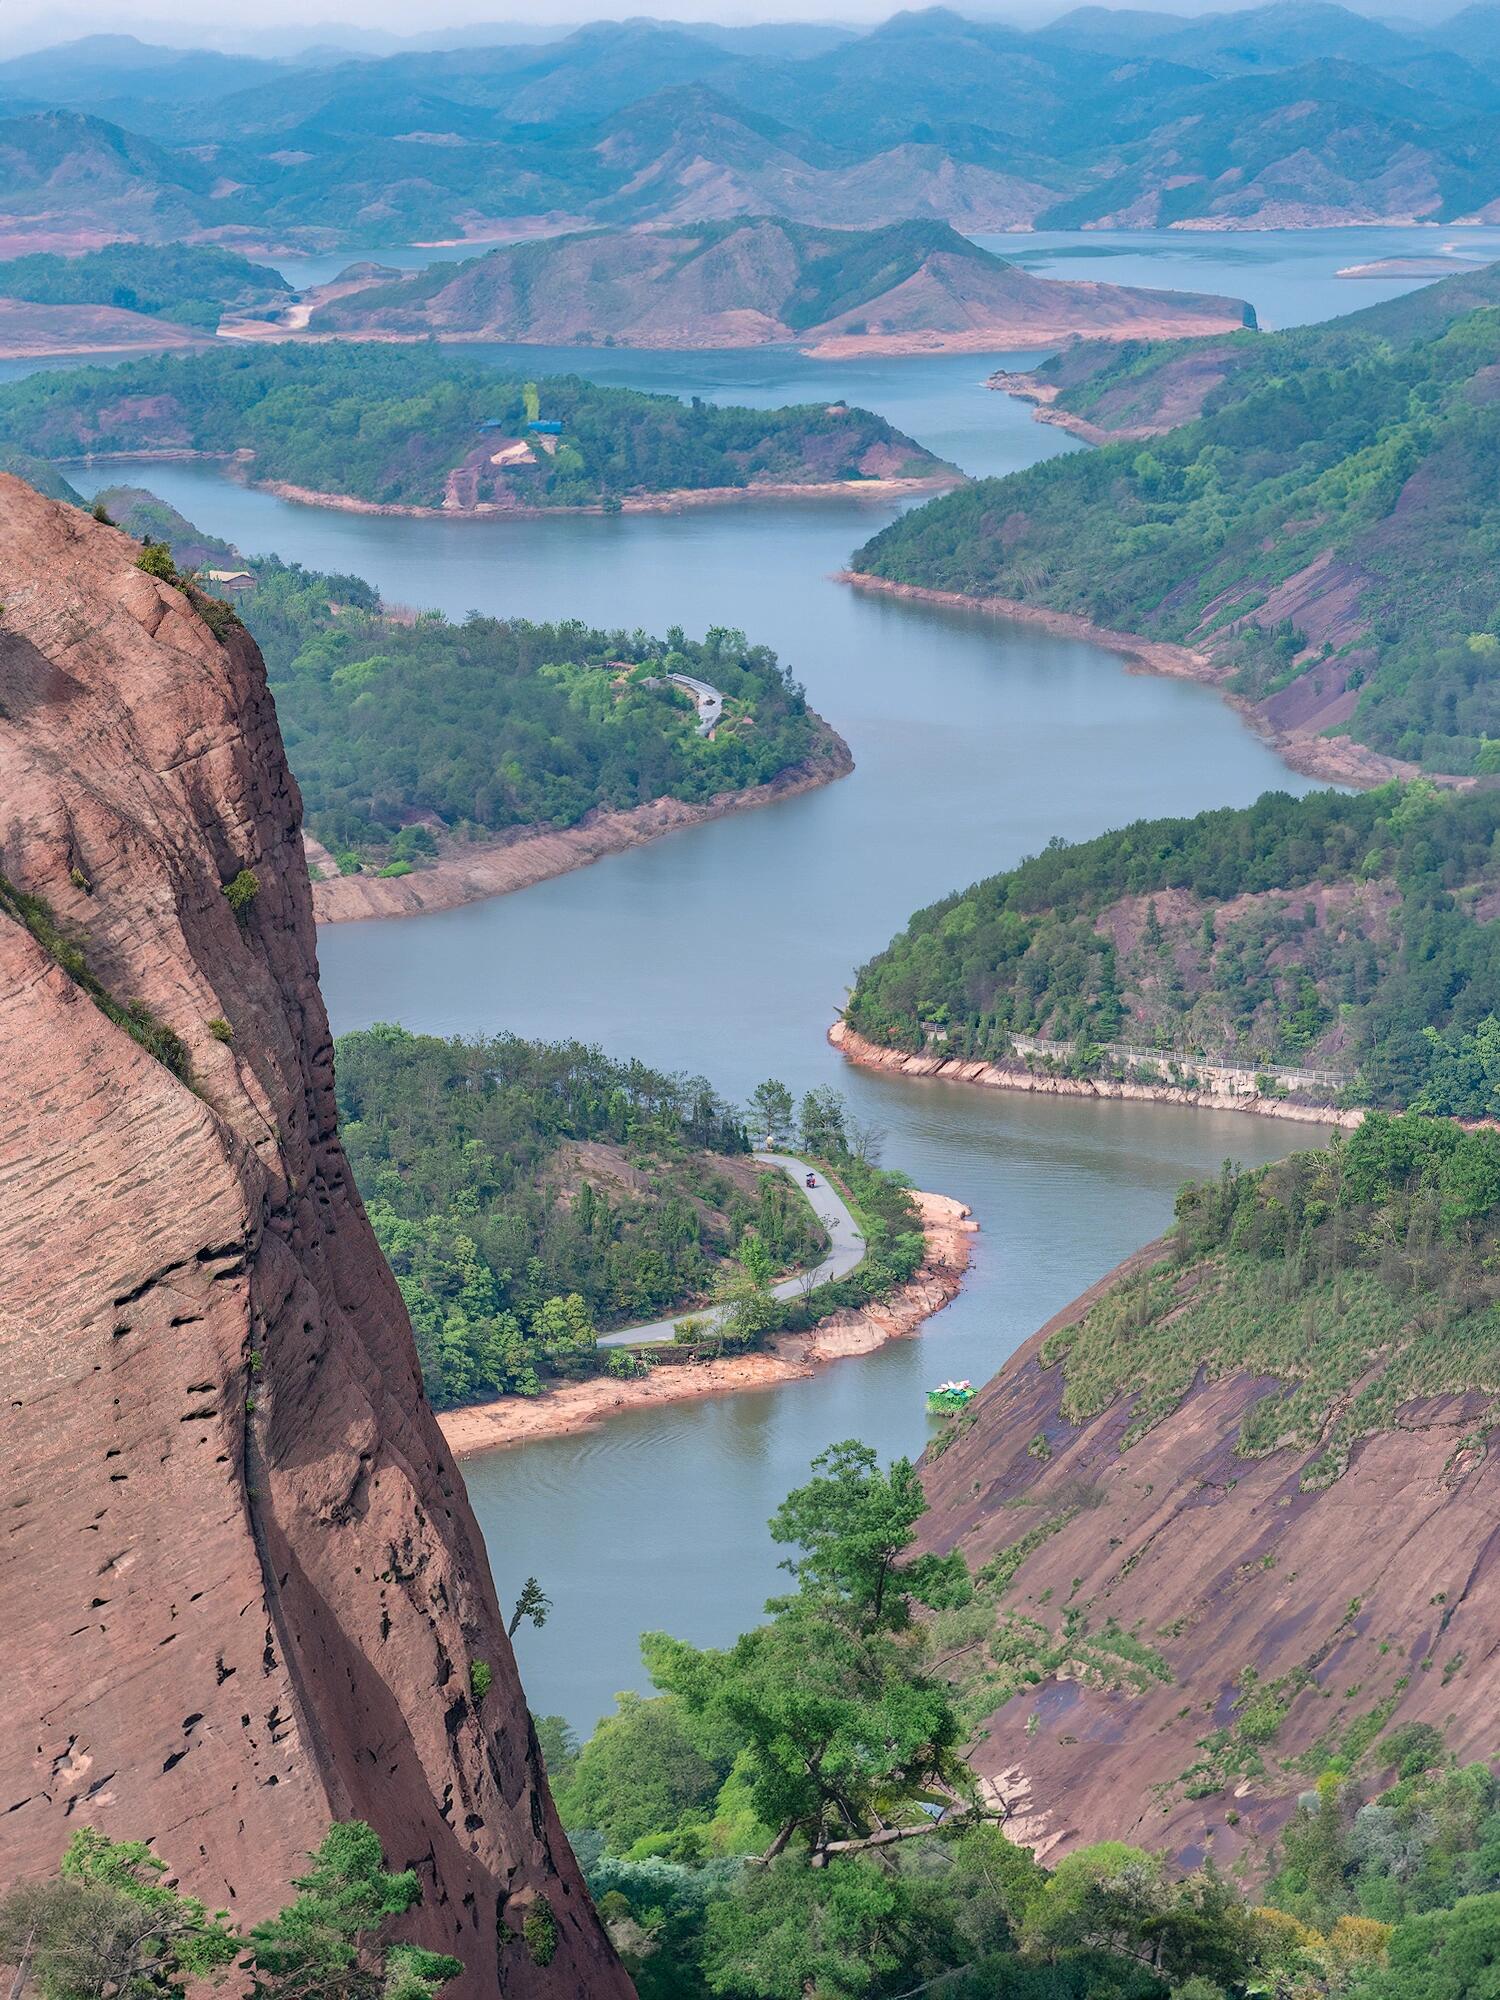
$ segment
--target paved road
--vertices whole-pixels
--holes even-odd
[[[792,1299],[806,1290],[849,1274],[862,1260],[866,1246],[851,1211],[820,1170],[787,1154],[758,1152],[754,1156],[761,1164],[785,1171],[808,1199],[830,1239],[830,1250],[812,1271],[781,1280],[772,1289],[778,1299]],[[599,1347],[671,1342],[676,1324],[687,1316],[712,1321],[712,1312],[697,1313],[685,1308],[673,1317],[600,1336]],[[815,1172],[818,1186],[807,1190],[804,1179],[809,1172]]]
[[[724,700],[722,693],[710,684],[696,677],[678,673],[668,673],[665,679],[688,692],[694,700],[699,716],[698,733],[706,738],[722,719]]]

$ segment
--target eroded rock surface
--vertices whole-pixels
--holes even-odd
[[[331,1818],[362,1816],[378,1828],[391,1864],[420,1870],[425,1897],[410,1934],[466,1961],[461,1995],[624,1996],[631,1991],[597,1924],[551,1805],[482,1544],[460,1481],[423,1396],[406,1312],[368,1226],[337,1137],[330,1034],[319,992],[300,814],[257,649],[238,628],[220,645],[179,592],[138,570],[126,537],[0,477],[0,870],[11,890],[43,899],[117,1010],[136,1007],[181,1039],[180,1076],[97,1004],[0,892],[0,1503],[0,1881],[51,1869],[73,1826],[151,1839],[188,1888],[250,1922],[273,1910]],[[538,1966],[519,1933],[538,1897],[556,1917],[556,1953]],[[237,917],[222,889],[246,869],[259,886]],[[469,1673],[482,1660],[494,1679],[481,1704]]]
[[[1124,1839],[1168,1852],[1186,1867],[1205,1858],[1259,1877],[1274,1836],[1331,1759],[1364,1744],[1354,1779],[1366,1797],[1381,1788],[1381,1739],[1407,1721],[1435,1724],[1461,1759],[1492,1755],[1494,1674],[1500,1633],[1500,1472],[1483,1442],[1494,1400],[1486,1394],[1436,1396],[1399,1409],[1391,1427],[1356,1444],[1344,1474],[1324,1487],[1303,1483],[1322,1445],[1244,1457],[1235,1448],[1247,1410],[1277,1384],[1240,1372],[1197,1383],[1177,1409],[1126,1447],[1134,1401],[1123,1396],[1083,1425],[1062,1415],[1063,1367],[1044,1365],[1047,1337],[1075,1321],[1135,1263],[1164,1254],[1158,1243],[1101,1282],[1022,1347],[970,1406],[947,1448],[923,1461],[927,1546],[962,1549],[976,1572],[1008,1550],[1022,1557],[996,1599],[995,1629],[1011,1632],[1012,1657],[1034,1656],[1043,1671],[985,1718],[973,1765],[1011,1809],[1010,1831],[1045,1856],[1105,1838]]]

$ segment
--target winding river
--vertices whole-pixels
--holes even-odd
[[[751,1623],[779,1576],[765,1518],[825,1443],[858,1435],[888,1453],[922,1447],[925,1386],[947,1374],[985,1378],[1044,1319],[1166,1223],[1178,1184],[1233,1157],[1262,1162],[1309,1140],[1308,1129],[1229,1113],[993,1095],[846,1070],[822,1039],[852,973],[916,908],[1061,836],[1084,836],[1139,816],[1249,802],[1266,788],[1307,789],[1209,690],[1129,675],[1109,653],[979,617],[861,596],[830,579],[889,509],[852,502],[505,524],[382,519],[304,509],[226,483],[210,467],[151,466],[148,483],[201,525],[240,544],[367,576],[392,600],[647,627],[737,625],[778,648],[855,751],[856,773],[821,791],[669,838],[506,898],[419,919],[336,927],[321,934],[322,980],[336,1031],[390,1018],[432,1032],[577,1036],[667,1067],[702,1072],[733,1096],[773,1073],[797,1090],[832,1081],[888,1133],[884,1156],[925,1186],[967,1200],[983,1226],[964,1293],[917,1338],[777,1390],[627,1414],[593,1435],[541,1441],[465,1463],[503,1597],[535,1572],[556,1601],[546,1629],[522,1631],[517,1645],[532,1704],[588,1731],[616,1689],[642,1685],[636,1635],[651,1627],[721,1643]],[[609,381],[765,404],[843,396],[878,410],[971,472],[1002,472],[1072,446],[982,384],[997,355],[826,364],[766,351],[699,356],[485,350],[534,372],[562,364]],[[1050,273],[1237,291],[1272,325],[1325,317],[1410,287],[1336,280],[1339,265],[1445,245],[1495,254],[1495,231],[1362,230],[1285,236],[1005,238],[999,247]]]

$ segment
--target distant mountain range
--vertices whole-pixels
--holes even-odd
[[[1372,20],[1336,5],[1294,3],[1195,18],[1086,6],[1032,33],[936,8],[896,16],[871,32],[702,30],[644,21],[594,24],[555,41],[405,50],[373,58],[323,50],[293,62],[155,47],[121,36],[99,37],[0,63],[0,239],[78,247],[122,236],[157,242],[180,236],[286,249],[485,239],[594,225],[770,215],[847,227],[934,217],[972,231],[1041,227],[1299,227],[1358,222],[1500,220],[1500,5],[1472,5],[1431,32]]]
[[[1037,278],[978,246],[940,222],[912,222],[869,231],[815,229],[774,218],[572,235],[498,249],[478,258],[401,276],[375,267],[347,274],[294,309],[311,334],[470,338],[563,345],[604,342],[640,347],[704,348],[793,341],[822,354],[1005,348],[1054,342],[1078,334],[1114,339],[1214,333],[1254,324],[1253,309],[1236,298]]]

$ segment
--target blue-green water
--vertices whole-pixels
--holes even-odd
[[[1167,1221],[1177,1185],[1233,1156],[1262,1161],[1307,1140],[1306,1129],[1230,1114],[994,1095],[846,1070],[823,1037],[852,971],[919,907],[1064,835],[1084,836],[1141,815],[1248,802],[1266,788],[1306,789],[1207,689],[1127,674],[1113,655],[1016,626],[859,594],[831,578],[890,509],[844,502],[519,523],[392,520],[290,506],[186,464],[150,467],[148,482],[203,526],[241,545],[368,576],[393,600],[648,627],[735,623],[778,648],[855,751],[854,776],[813,794],[660,841],[516,895],[421,919],[338,927],[320,935],[324,987],[336,1030],[392,1018],[424,1030],[580,1036],[744,1093],[769,1073],[800,1089],[832,1081],[887,1132],[886,1161],[971,1204],[983,1227],[965,1292],[917,1338],[777,1390],[624,1415],[599,1431],[469,1460],[465,1468],[503,1596],[535,1572],[556,1600],[551,1620],[518,1642],[532,1704],[589,1728],[616,1688],[641,1684],[635,1637],[645,1627],[721,1642],[751,1622],[778,1575],[764,1520],[824,1443],[854,1434],[889,1452],[918,1450],[927,1431],[922,1392],[943,1375],[987,1376],[1044,1319]],[[545,356],[521,349],[529,373],[562,361],[607,380],[763,403],[838,395],[873,406],[973,472],[1006,471],[1069,445],[983,383],[999,355],[824,364],[782,354]],[[1335,279],[1339,264],[1434,244],[1438,231],[1359,232],[1283,238],[1019,239],[1058,271],[1240,292],[1277,321],[1363,306],[1382,288]]]

